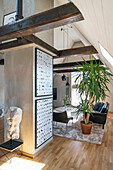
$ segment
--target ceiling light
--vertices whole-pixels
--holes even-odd
[[[67,80],[66,79],[66,77],[63,73],[62,80],[63,81]]]

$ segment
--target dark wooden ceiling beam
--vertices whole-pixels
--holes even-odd
[[[68,3],[63,5],[62,5],[58,7],[54,8],[44,12],[31,16],[27,18],[16,21],[7,25],[3,26],[0,27],[0,41],[8,40],[9,39],[16,38],[24,36],[33,34],[34,33],[46,30],[71,23],[83,20],[83,17],[81,13],[76,6],[72,3]]]
[[[55,64],[53,65],[53,69],[58,69],[61,68],[59,69],[66,68],[75,67],[75,64],[77,66],[78,65],[85,64],[85,62],[83,61],[78,61],[78,62],[64,63],[59,64]],[[96,60],[96,61],[95,63],[95,60],[93,60],[93,64],[95,64],[97,62],[99,64],[100,61],[100,65],[104,65],[103,64],[100,60]],[[87,60],[89,61],[85,61],[88,63],[90,63],[90,60]]]
[[[67,73],[74,72],[78,72],[78,70],[76,69],[63,69],[59,70],[53,70],[54,73]],[[81,68],[81,70],[82,70],[82,69]]]
[[[24,39],[25,38],[20,38],[22,39],[18,39],[13,41],[0,44],[0,50],[5,50],[17,47],[21,46],[26,45],[32,44],[33,43],[29,41]]]
[[[26,45],[33,44],[34,42],[37,46],[38,45],[43,48],[49,51],[55,55],[58,55],[59,54],[57,50],[53,47],[48,44],[37,37],[33,35],[28,35],[30,36],[26,36],[20,39],[15,40],[10,42],[0,44],[0,50],[5,50],[21,46]]]
[[[31,42],[36,44],[37,45],[38,45],[51,52],[56,55],[60,55],[59,54],[58,50],[57,50],[53,47],[48,44],[34,35],[27,35],[29,36],[25,36],[24,38],[29,41],[31,41]]]
[[[84,47],[74,48],[62,50],[59,51],[59,56],[54,56],[54,59],[66,57],[73,56],[78,56],[87,55],[94,54],[98,53],[96,49],[92,46],[86,46]]]

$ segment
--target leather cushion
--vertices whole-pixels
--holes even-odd
[[[97,111],[97,110],[99,106],[99,103],[101,102],[97,102],[93,107],[93,110],[96,111]]]
[[[103,102],[97,102],[93,108],[94,111],[96,111],[100,112],[104,104]]]
[[[107,113],[108,109],[108,104],[109,106],[108,102],[106,102],[101,111],[101,113]]]
[[[98,108],[98,112],[99,110],[99,113],[104,105],[103,101],[102,104],[101,102]]]

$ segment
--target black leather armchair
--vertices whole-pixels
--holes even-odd
[[[104,106],[101,108],[100,112],[98,111],[93,110],[90,115],[90,116],[89,120],[93,122],[94,123],[98,123],[103,125],[103,130],[104,128],[104,126],[106,122],[108,111],[109,107],[109,103],[107,101]]]
[[[72,124],[73,122],[73,117],[69,117],[68,119],[67,114],[67,112],[65,111],[63,112],[59,112],[61,113],[55,112],[53,112],[53,121],[60,122],[68,124],[69,120],[72,120]]]

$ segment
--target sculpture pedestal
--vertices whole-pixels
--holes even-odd
[[[23,143],[21,140],[10,140],[0,145],[0,149],[6,150],[7,151],[12,152],[20,147]]]

